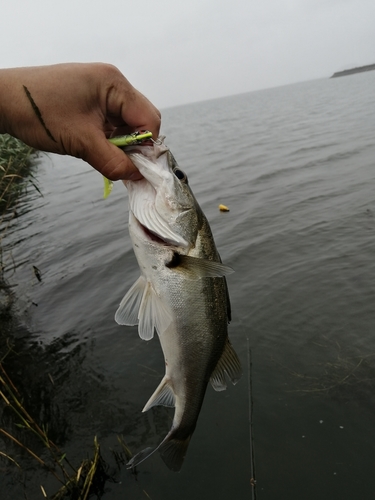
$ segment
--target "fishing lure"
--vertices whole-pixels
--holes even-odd
[[[141,144],[144,140],[152,139],[152,132],[148,131],[138,131],[131,134],[114,137],[109,139],[109,141],[116,146],[121,147],[125,147],[125,146]],[[112,190],[113,186],[113,181],[110,180],[103,176],[104,185],[104,189],[103,196],[105,200],[110,194]]]

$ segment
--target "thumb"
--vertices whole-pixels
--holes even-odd
[[[123,179],[134,180],[138,180],[142,178],[142,176],[126,154],[119,148],[108,141],[103,134],[96,138],[96,140],[91,140],[92,147],[87,149],[82,156],[82,159],[89,163],[94,168],[107,178],[113,181]]]

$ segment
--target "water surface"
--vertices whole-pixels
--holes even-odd
[[[163,133],[210,222],[223,261],[237,271],[228,278],[233,314],[229,335],[243,363],[244,375],[239,384],[220,394],[209,388],[181,474],[171,473],[156,454],[140,466],[136,477],[115,462],[113,450],[119,451],[117,437],[121,434],[133,452],[160,442],[170,426],[171,412],[158,408],[142,415],[141,410],[163,377],[164,363],[158,340],[142,342],[135,328],[119,327],[112,318],[119,302],[139,275],[127,229],[128,214],[126,189],[118,182],[110,198],[102,200],[102,178],[82,161],[53,155],[41,157],[38,176],[44,197],[25,201],[7,239],[17,269],[9,265],[9,278],[17,295],[17,348],[20,355],[14,376],[27,394],[35,415],[46,421],[63,450],[77,463],[91,453],[95,434],[115,482],[108,481],[103,499],[203,499],[252,498],[249,426],[249,377],[251,373],[256,489],[256,499],[272,500],[283,497],[290,500],[372,498],[375,490],[375,333],[375,264],[374,253],[375,219],[375,72],[328,80],[319,80],[163,110]],[[8,453],[27,463],[23,478],[29,499],[40,498],[40,483],[50,495],[57,489],[52,480],[14,446],[7,446]],[[24,487],[5,463],[1,489],[11,498],[20,498]],[[43,272],[40,283],[33,274],[33,264]],[[218,212],[219,202],[229,206],[230,213]],[[9,414],[2,417],[9,425]]]

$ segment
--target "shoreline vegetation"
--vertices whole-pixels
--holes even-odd
[[[370,71],[375,70],[375,64],[370,64],[372,65],[368,65],[354,68],[337,72],[336,72],[329,78],[334,78],[344,76],[346,76],[358,73]]]
[[[42,497],[54,500],[85,500],[94,494],[99,498],[103,493],[105,483],[112,478],[107,472],[108,467],[101,455],[97,437],[93,438],[94,453],[92,458],[84,458],[78,467],[73,465],[65,454],[55,443],[56,436],[51,441],[50,432],[54,426],[52,422],[40,420],[40,406],[43,402],[42,396],[34,396],[39,391],[49,397],[46,382],[36,376],[34,381],[29,379],[30,373],[39,374],[45,378],[47,374],[40,365],[51,363],[51,356],[41,348],[35,353],[36,348],[27,340],[29,336],[20,325],[15,312],[15,296],[12,285],[8,282],[6,275],[9,260],[14,267],[13,259],[4,258],[8,252],[4,244],[7,231],[18,216],[19,204],[31,184],[42,197],[34,175],[37,152],[17,139],[7,134],[0,135],[0,420],[0,469],[5,472],[4,482],[8,476],[9,485],[19,482],[26,499],[30,493],[34,498],[41,493]],[[26,475],[30,469],[30,459],[34,464],[31,470],[34,474],[40,470],[41,474],[49,484],[49,489],[58,490],[54,495],[47,494],[44,486],[40,485],[41,491],[27,491]],[[132,456],[122,437],[118,436],[120,451],[112,450],[118,467],[123,466]],[[39,417],[34,419],[33,414]]]
[[[19,198],[25,188],[25,182],[30,178],[35,188],[36,186],[31,169],[32,161],[36,154],[36,151],[19,140],[7,134],[0,134],[0,215],[3,216],[6,211],[10,209]]]
[[[34,149],[28,146],[19,140],[7,134],[0,134],[0,314],[2,314],[4,308],[10,307],[10,302],[12,297],[9,286],[5,277],[5,272],[6,264],[4,256],[4,239],[12,222],[17,216],[17,205],[21,198],[27,191],[28,186],[31,185],[41,194],[34,177],[32,166],[37,153]]]

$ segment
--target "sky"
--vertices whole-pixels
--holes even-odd
[[[308,80],[329,77],[336,71],[358,66],[375,63],[375,0],[190,0],[182,3],[177,0],[47,0],[13,0],[2,2],[0,20],[0,67],[30,66],[69,62],[107,62],[116,65],[135,87],[144,93],[159,109]]]

